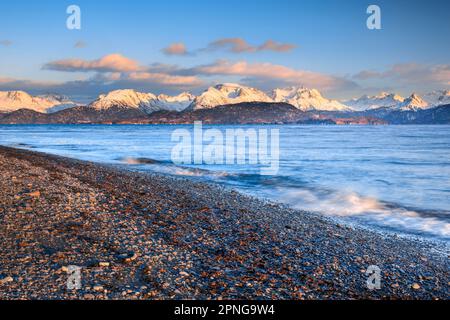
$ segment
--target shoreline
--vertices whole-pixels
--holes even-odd
[[[429,250],[433,250],[438,255],[444,257],[450,257],[450,244],[444,240],[430,236],[413,234],[411,233],[383,229],[382,227],[370,225],[365,225],[361,223],[347,220],[347,221],[342,220],[339,216],[326,215],[322,212],[316,211],[309,211],[291,207],[289,203],[286,203],[258,195],[252,195],[249,191],[241,190],[231,186],[213,181],[197,181],[186,175],[175,175],[157,171],[149,171],[131,168],[127,165],[121,164],[95,163],[104,166],[127,172],[133,172],[146,175],[153,175],[165,177],[176,181],[179,180],[183,182],[195,183],[206,185],[211,188],[217,189],[216,192],[239,192],[241,196],[250,198],[270,206],[276,206],[294,214],[306,214],[314,216],[331,224],[347,226],[350,229],[358,229],[359,231],[372,233],[383,238],[398,239],[398,238],[413,242],[418,246],[422,246]],[[25,151],[30,149],[21,149]]]
[[[430,253],[427,243],[373,232],[340,224],[328,218],[253,198],[225,188],[159,174],[144,174],[104,165],[19,149],[0,147],[0,236],[4,239],[0,254],[0,299],[268,299],[447,299],[450,295],[448,257]],[[68,265],[82,266],[82,290],[66,290],[67,270]],[[371,265],[379,266],[382,273],[380,290],[368,290],[365,271]]]

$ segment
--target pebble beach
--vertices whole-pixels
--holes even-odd
[[[264,299],[449,299],[450,264],[447,254],[434,250],[435,244],[375,232],[338,223],[319,215],[246,196],[231,189],[158,174],[147,174],[128,171],[122,168],[0,146],[0,299]],[[367,268],[377,266],[381,270],[380,288],[371,290],[367,286]],[[79,266],[81,271],[81,288],[69,289],[67,284],[69,266]]]

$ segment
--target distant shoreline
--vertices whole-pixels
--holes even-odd
[[[400,124],[450,124],[450,105],[444,105],[428,109],[403,111],[391,110],[385,108],[363,111],[302,111],[287,103],[273,103],[247,102],[236,104],[218,106],[210,109],[188,110],[179,112],[175,111],[159,111],[148,113],[138,108],[119,106],[113,106],[106,109],[97,109],[87,106],[78,106],[51,113],[42,113],[27,109],[21,109],[7,113],[0,113],[0,124],[190,124],[200,120],[205,124],[273,124],[306,125],[310,124],[317,125],[377,125]]]
[[[448,276],[449,265],[448,258],[431,253],[428,244],[341,225],[316,215],[257,200],[219,187],[156,174],[141,174],[83,161],[0,146],[0,235],[3,239],[0,251],[0,295],[5,299],[154,299],[158,298],[173,299],[391,299],[447,299],[449,295]],[[66,290],[67,265],[79,265],[83,271],[82,289],[75,291]],[[381,289],[372,291],[367,288],[365,270],[371,265],[379,266],[382,272]]]

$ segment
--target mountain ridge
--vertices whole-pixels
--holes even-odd
[[[307,111],[365,111],[380,108],[388,108],[405,110],[430,108],[450,103],[450,90],[437,90],[426,94],[421,98],[416,92],[407,98],[394,93],[383,92],[378,95],[372,96],[365,95],[356,99],[341,101],[326,98],[316,89],[311,89],[300,87],[277,88],[267,93],[257,89],[233,83],[223,83],[208,88],[198,96],[185,92],[172,96],[164,94],[158,94],[141,92],[131,89],[124,89],[114,90],[99,96],[87,105],[96,109],[106,109],[111,107],[138,108],[148,114],[159,111],[172,111],[195,110],[247,102],[281,102],[288,103],[300,110]],[[23,91],[0,91],[0,112],[10,112],[25,108],[44,113],[50,113],[81,105],[63,96],[52,94],[32,96]]]
[[[375,96],[362,96],[361,98],[349,100],[350,107],[338,101],[325,98],[318,90],[299,87],[290,87],[282,89],[275,89],[267,94],[261,90],[232,83],[226,83],[207,88],[199,97],[186,92],[173,96],[161,94],[145,93],[130,89],[115,90],[101,95],[86,106],[77,105],[66,97],[50,94],[34,97],[23,91],[0,92],[1,101],[12,102],[8,107],[0,103],[0,123],[165,123],[185,123],[187,119],[194,120],[204,117],[210,123],[225,123],[230,120],[239,123],[296,123],[291,116],[295,114],[299,121],[341,124],[359,124],[404,123],[424,123],[446,123],[446,107],[443,113],[421,112],[437,108],[433,105],[449,101],[450,106],[450,93],[447,89],[434,91],[421,97],[415,92],[406,99],[397,94],[385,92]],[[248,107],[256,113],[249,112],[244,107]],[[288,105],[290,110],[279,106]],[[20,107],[29,103],[31,107]],[[246,114],[246,118],[235,113]],[[281,114],[276,114],[277,109]],[[209,112],[203,110],[215,110]]]
[[[16,90],[18,91],[0,91],[0,112],[10,112],[25,108],[44,113],[50,113],[62,110],[68,108],[75,107],[77,104],[64,96],[56,94],[48,94],[37,96],[33,96],[24,91]]]
[[[53,113],[42,113],[27,109],[21,109],[13,112],[0,114],[0,124],[189,124],[195,121],[202,121],[209,124],[339,124],[349,125],[354,124],[364,125],[369,124],[450,124],[450,104],[427,109],[411,110],[394,110],[387,108],[380,108],[367,111],[303,111],[287,103],[267,103],[249,102],[196,110],[185,110],[181,112],[162,110],[149,114],[138,108],[124,108],[118,105],[107,109],[97,109],[86,106],[80,106],[63,110]]]

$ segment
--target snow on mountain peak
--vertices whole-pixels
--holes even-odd
[[[188,92],[183,92],[176,96],[171,96],[162,94],[158,95],[157,99],[152,103],[159,106],[162,110],[175,111],[182,111],[190,106],[194,100],[195,96]]]
[[[112,91],[106,94],[100,95],[98,99],[91,103],[89,106],[96,109],[103,110],[113,107],[132,108],[140,109],[147,113],[164,110],[175,111],[181,111],[188,107],[191,104],[195,97],[189,93],[184,92],[176,96],[170,96],[162,94],[158,96],[151,93],[144,93],[129,89],[124,89],[122,90],[118,90]]]
[[[147,109],[150,105],[150,101],[156,99],[156,96],[152,94],[138,92],[134,90],[130,89],[124,89],[112,91],[106,94],[100,95],[97,100],[96,100],[89,105],[91,107],[99,110],[103,110],[108,109],[114,106],[119,107],[134,108],[138,108]]]
[[[283,102],[288,103],[301,110],[306,111],[314,110],[335,111],[342,111],[349,110],[349,108],[343,104],[335,100],[330,100],[323,97],[320,92],[316,89],[309,89],[301,87],[288,87],[290,88],[278,89],[273,90],[271,96],[275,102]]]
[[[383,92],[374,96],[365,95],[359,98],[343,102],[327,99],[316,89],[310,89],[296,86],[274,89],[269,95],[257,89],[233,83],[222,83],[208,88],[198,97],[186,91],[174,96],[163,94],[144,93],[129,89],[116,90],[99,96],[95,101],[91,102],[88,106],[96,109],[103,110],[113,107],[132,108],[139,109],[147,113],[164,110],[169,111],[176,111],[206,109],[224,105],[248,102],[284,102],[304,111],[361,111],[382,108],[403,111],[414,111],[450,104],[450,90],[437,90],[426,94],[422,97],[414,93],[406,99],[396,93]],[[38,112],[51,113],[79,105],[64,96],[56,94],[47,94],[36,96],[32,96],[26,92],[17,90],[18,91],[0,91],[0,112],[9,112],[24,108],[30,109]]]
[[[380,108],[389,107],[394,107],[403,102],[405,99],[399,95],[394,93],[381,92],[379,95],[371,96],[365,95],[357,99],[353,99],[348,101],[345,101],[344,104],[354,109],[355,110],[360,111]]]
[[[403,110],[414,110],[425,109],[429,107],[428,103],[423,100],[418,94],[414,93],[397,106],[398,109]]]
[[[448,90],[437,90],[431,92],[424,95],[423,98],[429,105],[430,107],[433,106],[438,106],[448,104],[450,104],[450,91]]]
[[[38,96],[32,96],[27,93],[23,91],[0,91],[0,112],[10,112],[15,111],[21,109],[30,109],[39,112],[46,113],[50,113],[67,108],[76,106],[77,104],[71,101],[65,97],[53,94],[49,94]]]
[[[203,92],[200,96],[196,97],[190,107],[191,110],[208,109],[223,105],[240,103],[245,102],[272,102],[273,100],[265,93],[257,89],[232,83],[223,83],[209,88]]]

